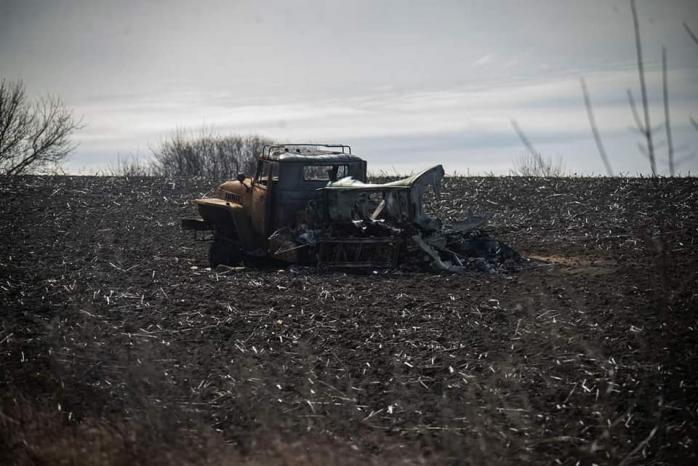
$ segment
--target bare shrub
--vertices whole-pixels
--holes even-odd
[[[155,166],[152,160],[144,161],[138,157],[133,155],[122,157],[117,155],[117,159],[115,164],[110,163],[107,168],[103,173],[104,175],[111,176],[137,177],[152,176],[157,176],[159,173],[158,167]]]
[[[265,144],[271,144],[272,140],[259,136],[218,136],[204,130],[197,134],[184,130],[177,130],[173,136],[161,143],[159,147],[152,151],[155,158],[154,168],[160,176],[202,176],[221,179],[237,175],[239,173],[251,174],[254,170],[256,157]]]
[[[516,120],[512,118],[511,125],[522,143],[528,151],[528,155],[524,155],[515,161],[515,167],[509,172],[513,176],[559,177],[565,175],[564,167],[561,158],[554,162],[552,158],[544,158],[539,151],[535,148],[526,134],[521,128]]]
[[[543,177],[560,177],[566,175],[564,165],[561,159],[554,160],[549,157],[544,157],[537,153],[523,155],[515,161],[515,166],[510,172],[512,176]]]
[[[70,138],[74,131],[82,127],[58,97],[44,97],[32,103],[27,97],[23,83],[19,81],[14,82],[3,79],[0,83],[0,173],[7,175],[17,175],[32,172],[41,172],[59,164],[75,147]]]

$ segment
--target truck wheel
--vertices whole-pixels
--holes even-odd
[[[209,251],[209,262],[211,267],[213,268],[219,265],[233,266],[239,263],[241,259],[241,253],[239,247],[233,242],[229,240],[219,238],[212,241]]]

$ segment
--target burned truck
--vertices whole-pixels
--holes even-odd
[[[423,267],[454,272],[476,269],[493,271],[503,264],[518,260],[518,256],[512,249],[490,237],[483,230],[485,218],[469,216],[454,224],[444,224],[424,211],[424,194],[429,189],[438,197],[444,172],[443,166],[437,165],[408,178],[382,183],[368,183],[366,161],[354,155],[348,145],[285,144],[265,146],[258,157],[255,176],[239,174],[236,180],[224,182],[207,197],[194,200],[200,217],[182,219],[182,227],[211,239],[208,261],[212,267],[262,259],[327,268],[395,268],[399,266]]]

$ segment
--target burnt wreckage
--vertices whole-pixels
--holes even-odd
[[[195,200],[201,218],[182,219],[183,228],[200,232],[208,232],[212,241],[209,252],[210,266],[238,264],[243,258],[269,258],[289,263],[346,268],[394,268],[400,266],[424,267],[444,271],[457,272],[469,270],[492,271],[521,262],[518,254],[507,246],[488,236],[483,230],[485,218],[469,216],[459,223],[445,224],[425,213],[423,198],[427,190],[432,189],[435,195],[439,196],[444,170],[440,164],[408,178],[380,184],[367,183],[366,162],[352,153],[347,145],[287,144],[266,146],[258,158],[255,177],[239,174],[236,180],[224,182],[214,190],[211,196]]]

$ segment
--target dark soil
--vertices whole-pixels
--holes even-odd
[[[179,229],[179,218],[195,213],[191,200],[212,188],[212,181],[146,178],[21,177],[0,179],[0,464],[513,464],[517,463],[602,464],[685,464],[698,462],[697,316],[698,268],[698,182],[694,179],[608,179],[446,178],[442,200],[432,207],[445,220],[459,220],[467,209],[490,216],[490,233],[532,259],[524,271],[508,274],[471,273],[460,275],[376,271],[364,274],[320,273],[311,268],[207,269],[207,246]]]

